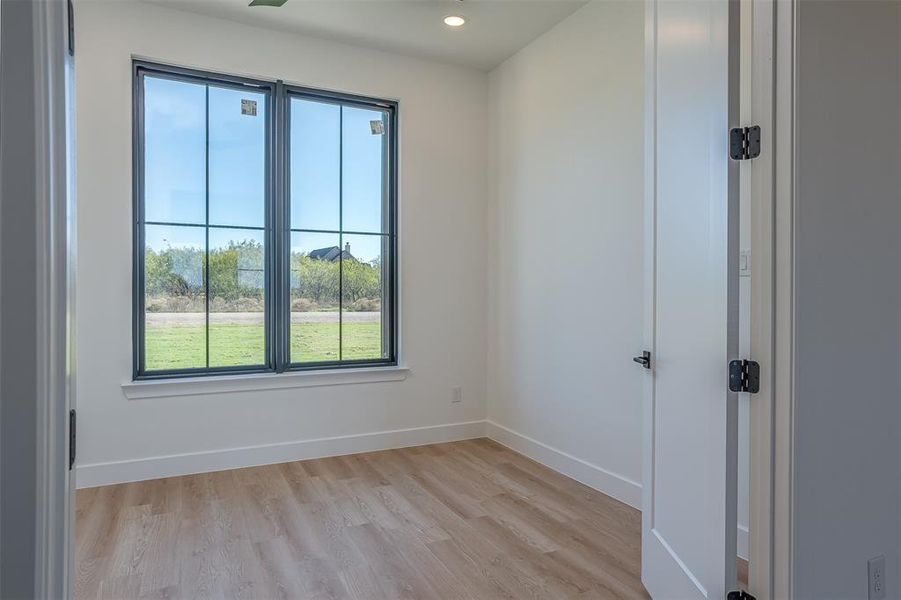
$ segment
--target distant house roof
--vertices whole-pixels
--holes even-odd
[[[345,260],[356,260],[350,252],[350,244],[346,242],[344,252],[342,252],[338,246],[334,246],[316,249],[309,252],[309,257],[316,260],[322,260],[331,262],[335,262],[342,258]]]

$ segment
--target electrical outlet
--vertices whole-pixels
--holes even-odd
[[[868,560],[868,600],[881,600],[886,598],[885,585],[885,556],[881,555]]]
[[[451,403],[458,403],[462,402],[462,387],[458,386],[452,387],[452,396]]]

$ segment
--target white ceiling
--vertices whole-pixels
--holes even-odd
[[[169,7],[269,28],[319,37],[486,70],[490,70],[585,4],[585,0],[290,0],[282,7],[248,7],[249,0],[148,0]],[[456,13],[467,18],[467,24],[454,30],[443,23],[443,17]]]

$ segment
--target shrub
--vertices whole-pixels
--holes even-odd
[[[192,298],[188,296],[175,296],[166,298],[166,312],[194,312],[198,310],[198,308]],[[201,305],[199,310],[203,310]]]
[[[292,312],[311,312],[319,310],[319,305],[315,302],[307,298],[297,298],[292,302],[291,307]]]
[[[262,312],[264,309],[264,302],[262,298],[254,297],[240,297],[231,299],[219,297],[212,297],[210,301],[210,308],[211,312],[223,313],[224,312]]]
[[[345,306],[345,310],[353,312],[379,312],[381,309],[381,303],[379,298],[361,298]]]
[[[264,302],[262,298],[250,297],[242,297],[233,300],[227,303],[227,312],[264,312]]]
[[[167,312],[167,301],[163,298],[151,298],[146,301],[145,306],[145,310],[152,313]]]
[[[159,297],[148,299],[146,303],[148,312],[203,312],[204,308],[204,304],[203,299],[189,296],[179,296],[175,297]]]

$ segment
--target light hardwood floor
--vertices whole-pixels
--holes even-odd
[[[640,582],[640,512],[486,439],[468,441],[290,463],[80,490],[76,502],[76,597],[80,600],[96,598],[355,598],[369,600],[404,598],[481,599],[508,598],[648,598]]]

